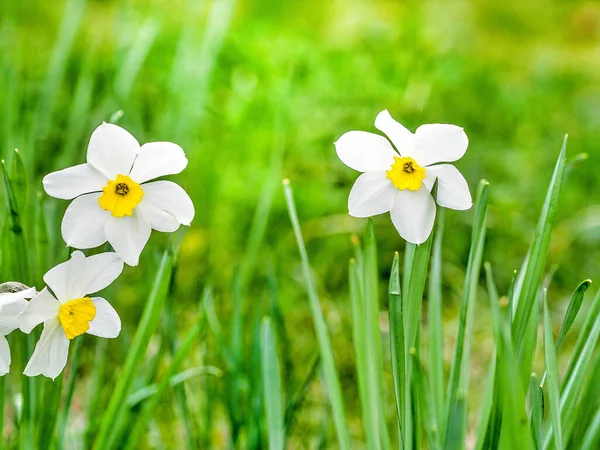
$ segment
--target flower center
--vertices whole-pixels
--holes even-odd
[[[390,169],[386,171],[386,178],[390,179],[393,184],[397,189],[402,190],[408,189],[411,191],[416,191],[420,188],[425,177],[426,169],[417,164],[415,160],[409,157],[401,157],[395,156],[394,159],[395,160]]]
[[[89,297],[85,297],[72,300],[61,305],[58,316],[60,322],[68,339],[71,339],[84,333],[89,329],[89,322],[94,319],[96,312],[96,307]]]
[[[100,207],[111,212],[114,217],[122,217],[126,215],[131,216],[135,208],[141,201],[144,194],[142,187],[128,176],[119,174],[115,180],[109,180],[105,187],[103,188],[103,192],[98,201]]]

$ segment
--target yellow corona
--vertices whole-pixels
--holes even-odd
[[[102,209],[110,211],[114,217],[122,218],[126,215],[131,216],[136,206],[141,202],[144,195],[142,187],[128,176],[119,174],[115,180],[110,180],[103,189],[103,192],[98,200],[98,204]]]
[[[93,320],[96,314],[96,307],[89,297],[85,297],[69,301],[61,305],[58,316],[60,322],[68,339],[71,339],[84,333],[89,329],[89,322]]]
[[[390,169],[386,171],[386,178],[390,179],[393,184],[397,189],[402,190],[408,189],[411,191],[417,191],[421,186],[425,177],[426,170],[415,162],[414,158],[395,156],[394,159],[395,160]]]

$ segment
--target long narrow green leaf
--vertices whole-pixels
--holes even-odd
[[[307,283],[308,295],[320,352],[322,360],[324,377],[327,387],[337,434],[339,447],[343,450],[351,449],[344,409],[344,404],[339,379],[335,365],[330,339],[315,285],[313,280],[309,261],[304,242],[289,180],[283,180],[284,192],[288,211],[300,253],[304,275]]]
[[[496,346],[497,361],[496,365],[494,402],[496,406],[492,409],[484,449],[509,448],[528,449],[533,448],[532,438],[525,409],[525,394],[522,386],[519,382],[519,376],[517,360],[512,347],[509,318],[510,314],[510,304],[499,299],[494,283],[490,266],[486,265],[494,339]]]
[[[142,362],[151,337],[158,326],[172,273],[172,257],[168,249],[163,255],[153,286],[146,303],[135,335],[132,341],[124,364],[115,386],[108,405],[105,411],[93,448],[97,450],[103,450],[107,449],[117,422],[122,412],[122,408],[138,368]]]
[[[466,273],[458,325],[457,337],[451,369],[448,390],[448,398],[446,422],[447,426],[446,430],[450,430],[451,422],[455,424],[457,420],[462,421],[461,432],[462,439],[454,439],[449,433],[445,433],[446,449],[453,443],[459,446],[453,448],[464,447],[464,439],[466,435],[466,409],[457,404],[459,397],[464,397],[467,391],[470,360],[471,342],[477,290],[485,239],[486,217],[488,201],[488,191],[489,183],[483,179],[478,186],[475,205],[475,213],[470,250]],[[455,413],[464,413],[462,417],[457,417]]]
[[[364,239],[363,285],[364,291],[363,301],[366,326],[366,354],[368,375],[367,388],[368,394],[376,404],[377,422],[382,449],[389,449],[391,445],[385,419],[383,380],[383,365],[379,311],[379,274],[377,260],[377,249],[373,223],[369,218]]]
[[[201,367],[193,367],[177,373],[170,377],[169,386],[173,388],[180,386],[185,382],[193,378],[198,377],[207,376],[222,377],[223,373],[219,368],[213,366]],[[144,401],[158,394],[160,387],[156,383],[152,383],[141,388],[128,396],[126,403],[127,407],[133,408]]]
[[[269,450],[281,450],[284,448],[285,436],[283,407],[283,390],[281,382],[281,377],[280,366],[277,351],[276,338],[272,323],[269,318],[263,318],[261,326],[261,360],[263,384],[263,390],[265,398],[264,402],[267,419],[267,427],[269,439]]]
[[[577,410],[572,419],[563,425],[563,440],[565,440],[567,449],[579,445],[582,441],[582,439],[591,423],[592,419],[600,406],[600,385],[597,381],[600,377],[600,355],[595,355],[593,366],[586,376],[585,385],[579,395],[579,400],[577,403]]]
[[[481,406],[481,409],[478,416],[479,421],[477,425],[475,450],[481,450],[485,448],[494,448],[494,445],[486,445],[486,439],[492,439],[489,435],[488,430],[492,427],[492,423],[498,413],[500,405],[494,401],[495,387],[496,360],[497,360],[495,351],[489,365],[488,376]]]
[[[91,382],[91,386],[89,400],[86,417],[86,427],[83,437],[82,448],[91,448],[92,438],[96,431],[100,421],[97,412],[100,408],[100,399],[105,381],[107,354],[107,350],[108,340],[104,339],[97,339],[94,357],[94,369]]]
[[[359,394],[361,403],[363,420],[367,441],[367,447],[375,449],[380,447],[379,431],[376,419],[378,415],[377,406],[377,398],[370,395],[367,385],[368,379],[368,365],[366,353],[367,349],[366,345],[368,337],[366,333],[364,315],[365,310],[362,286],[360,282],[360,276],[355,260],[351,259],[349,266],[349,274],[350,296],[352,319],[352,329],[354,348],[356,356],[356,362]]]
[[[63,404],[60,413],[58,422],[57,439],[59,449],[64,448],[64,442],[65,432],[72,400],[74,393],[76,380],[79,368],[81,356],[81,352],[84,340],[84,336],[82,334],[76,341],[72,352],[71,365],[67,381]]]
[[[432,257],[430,271],[428,295],[428,320],[429,342],[429,368],[431,385],[430,388],[432,394],[434,405],[434,411],[437,415],[436,419],[438,425],[443,423],[445,402],[444,375],[444,343],[442,313],[442,250],[444,215],[444,209],[440,208],[437,220],[437,229],[432,251]]]
[[[580,449],[583,450],[593,450],[597,449],[599,444],[600,438],[600,408],[595,414],[592,420],[590,425],[585,434]]]
[[[552,229],[555,217],[559,195],[563,184],[565,170],[567,137],[566,135],[557,161],[538,223],[532,239],[526,265],[523,269],[522,287],[519,292],[515,292],[516,311],[512,328],[514,340],[519,354],[526,334],[529,319],[535,305],[542,279]]]
[[[405,436],[406,418],[409,414],[407,410],[407,390],[408,384],[406,368],[406,355],[404,325],[400,282],[399,275],[399,256],[397,251],[394,256],[390,277],[388,291],[388,304],[390,335],[390,342],[392,369],[394,382],[395,394],[399,431],[399,440],[402,442]]]
[[[10,215],[11,258],[12,264],[16,269],[13,274],[19,282],[31,286],[33,281],[31,276],[29,258],[30,253],[27,248],[22,217],[22,210],[17,198],[17,194],[10,178],[4,159],[1,163],[4,184]],[[23,377],[21,383],[22,397],[22,411],[19,426],[19,447],[24,450],[34,447],[34,423],[36,403],[36,379],[28,377]],[[18,350],[20,366],[20,370],[24,369],[30,356],[33,352],[33,335],[18,335]],[[23,172],[25,168],[24,164],[19,163],[14,166],[16,170],[14,175],[22,184],[27,175]],[[20,158],[17,152],[14,157]]]
[[[592,282],[591,280],[585,280],[579,284],[572,296],[567,309],[556,343],[556,351],[558,352],[563,342],[578,314],[585,294]]]
[[[492,315],[492,321],[494,336],[496,347],[490,363],[490,369],[485,393],[485,397],[478,427],[476,450],[489,449],[496,449],[500,440],[502,413],[501,397],[499,394],[498,380],[502,377],[500,371],[503,367],[499,362],[499,347],[501,344],[502,317],[499,307],[500,301],[498,291],[494,280],[490,262],[485,262],[484,266],[486,274],[486,280]],[[510,310],[510,305],[506,304],[506,309]]]
[[[161,400],[164,393],[172,385],[171,380],[190,351],[193,345],[202,331],[204,324],[204,320],[201,316],[188,332],[180,346],[175,352],[169,368],[162,376],[156,387],[156,393],[144,405],[141,412],[137,414],[132,430],[128,434],[127,442],[125,448],[127,450],[132,450],[140,448],[140,441]]]
[[[434,410],[435,406],[429,387],[429,380],[425,371],[415,351],[411,353],[412,365],[414,372],[414,378],[416,389],[417,399],[422,420],[429,449],[434,450],[441,448],[439,435],[439,427],[437,421],[437,416]]]
[[[547,377],[549,412],[552,425],[552,432],[554,437],[555,449],[560,450],[563,448],[560,410],[560,397],[558,375],[558,367],[556,357],[555,345],[552,331],[552,327],[546,299],[546,294],[544,290],[543,299],[544,333],[544,349]]]
[[[531,419],[532,437],[533,435],[534,443],[537,450],[543,448],[543,428],[544,410],[543,391],[541,388],[535,373],[531,374],[529,391],[530,395]]]
[[[560,409],[563,427],[562,429],[564,441],[567,442],[574,427],[577,414],[576,401],[583,388],[591,361],[597,344],[600,337],[600,322],[595,315],[593,318],[594,324],[588,334],[584,335],[580,335],[580,339],[585,338],[585,342],[580,353],[579,353],[572,372],[565,376],[562,386],[560,396]],[[592,310],[596,311],[600,302],[600,293],[598,293],[592,306]]]

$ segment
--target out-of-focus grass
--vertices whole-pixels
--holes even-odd
[[[13,148],[19,148],[37,191],[44,173],[84,161],[88,136],[98,124],[120,109],[125,113],[119,122],[142,141],[173,140],[185,149],[191,164],[177,179],[192,196],[198,215],[183,237],[172,298],[175,318],[183,330],[192,324],[189,313],[207,282],[215,287],[215,302],[223,327],[229,328],[232,271],[247,256],[248,234],[260,196],[268,199],[273,177],[287,176],[292,180],[310,259],[331,333],[348,410],[357,413],[348,418],[352,435],[360,420],[349,323],[346,262],[352,253],[350,234],[363,231],[364,221],[346,216],[347,193],[356,175],[337,160],[332,142],[351,128],[372,131],[375,114],[385,108],[411,129],[425,122],[448,122],[464,126],[472,144],[458,165],[473,190],[482,176],[491,183],[488,238],[484,258],[492,262],[500,289],[504,292],[525,253],[563,134],[569,132],[571,154],[589,152],[591,159],[571,174],[562,195],[549,260],[560,265],[548,300],[555,305],[582,279],[600,273],[599,253],[593,249],[600,240],[600,186],[596,145],[600,140],[600,6],[593,2],[530,1],[513,4],[492,2],[372,1],[295,2],[226,0],[196,2],[191,0],[26,2],[0,2],[0,156],[11,160]],[[301,373],[283,373],[283,382],[294,387],[308,370],[317,347],[300,275],[300,265],[281,193],[277,189],[254,270],[247,274],[245,317],[251,318],[265,296],[269,270],[275,277],[280,308],[291,335],[285,352],[308,367]],[[155,232],[138,269],[127,269],[114,290],[114,301],[126,324],[118,353],[107,362],[110,376],[121,364],[149,286],[148,282],[167,239]],[[451,339],[466,262],[472,213],[446,213],[443,278],[447,333]],[[299,421],[290,431],[293,442],[320,436],[320,416],[329,414],[315,384]],[[382,281],[401,242],[387,216],[375,219]],[[49,263],[63,260],[66,253],[57,233],[66,202],[44,199],[52,239]],[[83,356],[83,384],[94,367],[90,351]],[[208,342],[208,360],[219,366],[212,340]],[[228,433],[217,424],[213,436],[216,442]],[[174,418],[169,406],[157,420]],[[73,410],[84,407],[75,395]],[[282,170],[275,155],[283,156]]]

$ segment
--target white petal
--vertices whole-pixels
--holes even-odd
[[[74,251],[69,260],[56,266],[45,274],[43,279],[53,292],[56,297],[60,302],[64,302],[81,297],[85,293],[81,292],[81,280],[85,272],[85,255],[80,251]]]
[[[131,178],[138,183],[142,183],[149,180],[163,176],[175,174],[179,173],[187,166],[188,162],[183,150],[179,145],[168,142],[151,142],[141,146],[140,150],[130,174]]]
[[[41,292],[36,295],[25,307],[17,319],[18,326],[20,330],[26,333],[30,333],[35,326],[52,318],[56,318],[60,307],[60,302],[49,292],[47,288],[44,288]]]
[[[0,334],[0,377],[5,375],[10,371],[11,357],[10,350],[8,342],[4,335]]]
[[[350,193],[348,201],[349,214],[354,217],[369,217],[375,215],[384,213],[390,210],[394,196],[397,190],[393,185],[390,180],[386,178],[385,172],[367,172],[360,175],[354,184]]]
[[[4,294],[0,294],[0,333],[3,335],[7,335],[17,328],[19,328],[18,319],[19,316],[28,304],[28,302],[25,298],[24,292],[33,290],[35,293],[35,289],[32,288],[25,291],[21,291],[16,293]]]
[[[440,206],[457,210],[466,210],[472,208],[472,199],[468,185],[465,179],[455,166],[448,164],[443,164],[439,165],[426,167],[426,179],[423,181],[430,191],[437,177],[438,180],[436,201]]]
[[[121,328],[121,322],[119,316],[115,310],[105,299],[99,297],[95,297],[91,299],[96,307],[96,314],[93,320],[89,324],[90,326],[87,333],[100,337],[107,338],[115,338],[119,335]]]
[[[54,379],[61,373],[65,366],[68,358],[69,340],[66,336],[57,318],[46,321],[40,339],[37,343],[33,353],[23,373],[28,376],[36,376],[41,374],[47,377]]]
[[[107,177],[97,170],[88,164],[82,164],[52,173],[45,176],[43,180],[43,185],[47,194],[53,197],[61,199],[72,199],[83,194],[96,191],[101,191],[108,181]]]
[[[140,146],[136,139],[125,129],[113,124],[104,123],[95,129],[91,136],[87,151],[87,162],[110,179],[115,179],[118,174],[128,175],[132,168],[135,159],[139,151]]]
[[[145,215],[149,222],[152,229],[163,232],[175,232],[180,226],[179,221],[171,214],[163,210],[149,201],[146,196],[145,196],[137,207],[138,210]]]
[[[436,210],[435,203],[429,191],[426,187],[421,187],[418,191],[402,190],[398,190],[391,211],[391,217],[394,225],[402,238],[414,244],[420,244],[427,240],[432,230],[435,218]]]
[[[79,289],[81,292],[80,296],[92,294],[104,289],[117,279],[122,272],[123,268],[123,262],[115,252],[106,252],[85,258],[85,271],[81,280]]]
[[[454,125],[444,124],[426,124],[421,126],[415,131],[416,141],[416,147],[413,155],[410,155],[422,166],[426,166],[440,162],[452,162],[461,158],[466,152],[468,145],[468,137],[462,128]]]
[[[177,219],[181,224],[189,226],[194,217],[195,213],[194,206],[188,194],[178,184],[168,181],[157,181],[142,185],[145,195],[142,202],[146,201],[156,207],[169,213]]]
[[[109,242],[122,260],[127,264],[131,266],[136,266],[139,261],[139,257],[151,234],[151,228],[149,222],[143,214],[135,209],[132,216],[125,216],[121,218],[111,217],[106,224],[106,235]]]
[[[109,211],[102,209],[98,204],[98,199],[102,193],[92,193],[77,197],[68,207],[63,218],[61,229],[62,236],[68,246],[74,248],[85,249],[98,247],[106,242],[106,238],[104,229],[106,221],[111,215]]]
[[[415,136],[408,129],[392,118],[388,111],[384,110],[377,115],[375,122],[375,127],[387,135],[398,151],[403,156],[411,156],[414,151],[415,141]]]
[[[399,156],[387,139],[382,136],[368,132],[358,131],[350,131],[341,136],[335,143],[337,155],[344,164],[353,169],[362,172],[387,170],[394,162],[394,156]]]

